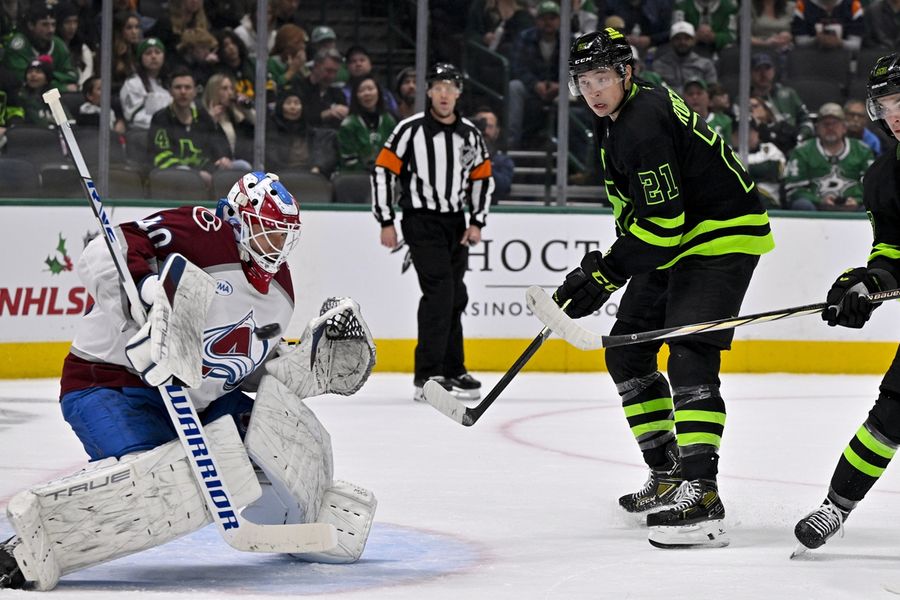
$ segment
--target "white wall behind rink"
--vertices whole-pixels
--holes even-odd
[[[492,213],[481,244],[472,249],[466,280],[470,298],[464,325],[467,338],[532,338],[542,326],[525,308],[524,289],[536,283],[552,291],[588,249],[606,249],[614,238],[612,215],[533,213]],[[405,250],[394,254],[379,245],[379,227],[369,212],[336,212],[307,210],[302,212],[303,228],[300,245],[291,260],[298,306],[286,337],[297,337],[328,295],[350,296],[358,301],[376,339],[415,339],[418,290],[414,268],[401,275],[401,265]],[[0,342],[70,341],[84,305],[84,291],[74,271],[66,270],[67,261],[76,262],[83,249],[83,239],[97,228],[88,207],[40,207],[0,206],[5,235],[0,236],[0,250],[4,259],[0,274]],[[871,230],[867,220],[772,218],[777,250],[762,258],[744,305],[743,314],[823,301],[830,283],[844,268],[864,264],[871,244]],[[900,337],[897,305],[877,310],[871,324],[861,331],[827,327],[815,315],[737,329],[737,339],[773,340],[894,341]],[[154,208],[112,208],[111,220],[116,223],[148,216]],[[619,295],[615,295],[601,315],[587,318],[587,326],[606,332],[612,323],[611,313]],[[49,265],[62,265],[60,273],[53,273]]]

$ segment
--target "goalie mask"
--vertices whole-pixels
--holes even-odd
[[[889,136],[897,137],[887,120],[900,116],[900,54],[894,53],[878,59],[872,69],[868,78],[866,106],[868,115],[873,122],[878,121]]]
[[[221,216],[233,226],[240,251],[241,259],[249,263],[251,267],[248,276],[254,284],[260,279],[266,286],[285,262],[299,240],[301,222],[298,203],[274,173],[252,172],[245,175],[235,183],[225,199],[220,202]]]

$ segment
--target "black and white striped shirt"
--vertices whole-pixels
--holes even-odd
[[[458,115],[454,123],[447,125],[440,123],[427,110],[401,121],[395,128],[377,157],[372,177],[373,213],[382,226],[392,224],[395,218],[394,203],[403,208],[446,213],[460,212],[468,205],[471,224],[484,227],[494,187],[489,154],[482,135],[472,122]]]

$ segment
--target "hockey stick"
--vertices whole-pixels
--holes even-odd
[[[544,327],[510,368],[482,401],[474,407],[469,408],[462,404],[457,398],[438,383],[430,380],[425,382],[423,389],[425,400],[432,406],[453,420],[465,426],[472,426],[484,413],[536,352],[553,331],[548,327]]]
[[[820,313],[830,305],[826,303],[812,304],[776,310],[762,313],[728,318],[625,335],[602,335],[582,327],[567,315],[563,311],[540,286],[530,286],[526,293],[527,305],[542,322],[556,332],[570,344],[581,350],[592,350],[667,339],[693,334],[734,328],[745,325],[768,322],[788,318]],[[878,303],[900,298],[900,288],[871,294],[868,297],[871,302]]]
[[[196,481],[203,494],[209,513],[226,542],[234,548],[244,551],[290,553],[322,552],[337,546],[337,532],[333,525],[321,523],[281,525],[258,525],[240,517],[239,508],[232,503],[232,497],[219,473],[216,461],[196,410],[186,390],[177,385],[162,385],[157,388],[163,400],[182,445]],[[108,249],[117,269],[120,282],[133,308],[137,309],[143,322],[147,318],[135,284],[128,270],[121,244],[109,220],[61,104],[59,90],[52,89],[42,95],[61,132],[81,178],[84,191],[103,232]],[[273,333],[271,324],[258,328],[265,336]]]
[[[465,426],[472,426],[484,413],[537,351],[553,331],[548,327],[544,327],[536,337],[480,403],[474,407],[469,408],[464,405],[452,394],[435,381],[428,381],[424,384],[423,389],[425,400],[432,406],[453,420]],[[565,302],[564,306],[568,305],[569,301]]]

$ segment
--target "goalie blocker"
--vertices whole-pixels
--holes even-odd
[[[285,346],[280,356],[267,365],[268,373],[262,377],[243,444],[231,417],[220,418],[206,428],[222,479],[233,492],[234,505],[246,507],[241,516],[261,524],[304,523],[322,530],[321,540],[337,529],[337,544],[311,543],[309,552],[291,553],[300,560],[345,564],[359,559],[365,547],[377,505],[374,494],[356,485],[332,479],[333,461],[329,434],[302,399],[324,393],[350,395],[362,387],[374,367],[375,351],[371,336],[354,300],[328,299],[320,316],[310,321],[297,347]],[[98,461],[77,473],[13,496],[6,513],[18,536],[0,548],[0,587],[20,587],[25,580],[41,591],[54,588],[62,575],[160,545],[213,522],[181,444],[176,440],[146,452]],[[262,472],[255,474],[248,453]]]

